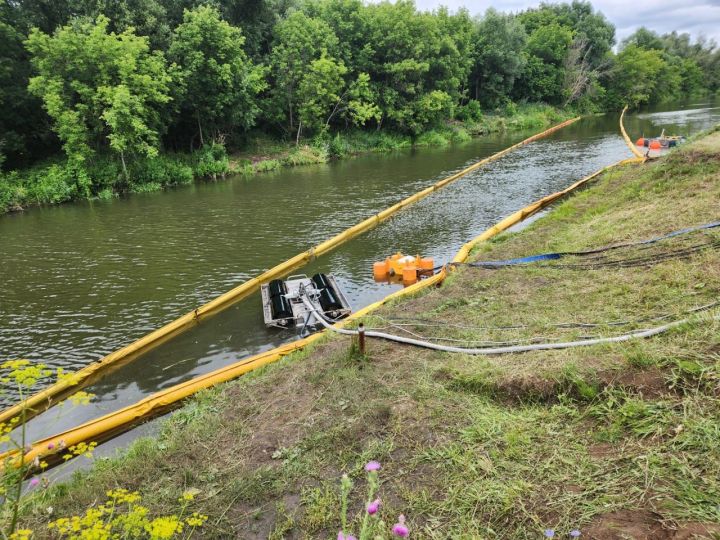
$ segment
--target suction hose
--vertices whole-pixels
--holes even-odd
[[[624,342],[632,339],[645,338],[661,334],[691,321],[690,317],[681,320],[675,321],[656,327],[611,337],[556,343],[545,343],[489,348],[464,348],[438,344],[411,338],[369,330],[365,332],[365,336],[377,338],[445,352],[473,355],[490,355],[527,352],[532,351],[562,349],[609,343]],[[317,310],[307,298],[303,296],[303,301],[307,308],[313,312],[324,327],[339,334],[348,335],[357,335],[359,331],[339,328],[327,321],[322,313]],[[715,314],[711,319],[720,319],[720,314]]]

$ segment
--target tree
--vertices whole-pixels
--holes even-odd
[[[324,67],[328,68],[331,61],[336,67],[342,65],[336,61],[334,56],[338,43],[337,38],[328,24],[318,18],[312,18],[300,11],[296,11],[275,26],[275,38],[271,55],[271,72],[274,83],[271,98],[271,114],[276,120],[285,124],[290,132],[299,134],[301,127],[298,111],[302,101],[299,91],[299,87],[314,61],[325,55]]]
[[[508,99],[517,78],[522,74],[527,59],[522,53],[526,43],[526,31],[517,17],[500,13],[490,7],[476,24],[475,33],[475,50],[472,74],[473,97],[487,107],[497,107]]]
[[[556,22],[553,22],[544,26],[540,26],[529,35],[526,48],[526,68],[516,89],[515,96],[520,99],[524,98],[534,101],[545,101],[556,104],[562,103],[563,97],[563,88],[565,77],[564,65],[566,56],[572,43],[573,33],[571,29]]]
[[[630,43],[617,56],[608,77],[608,100],[611,107],[619,108],[626,104],[635,106],[649,102],[658,83],[658,76],[667,67],[660,51],[644,49]]]
[[[192,10],[185,10],[183,23],[174,31],[168,57],[177,64],[178,104],[181,116],[191,116],[196,120],[197,130],[201,146],[205,141],[205,134],[210,133],[215,139],[224,131],[236,128],[246,130],[253,126],[259,111],[257,95],[265,88],[263,69],[250,63],[243,49],[244,39],[241,30],[222,20],[217,9],[209,6],[201,6]]]
[[[324,50],[320,58],[312,61],[300,82],[297,95],[300,105],[298,110],[300,122],[310,129],[326,128],[332,118],[332,112],[329,117],[327,111],[340,101],[345,83],[343,77],[348,71],[343,63],[330,58]],[[301,133],[298,129],[298,138]]]
[[[52,37],[37,29],[32,31],[26,43],[38,75],[30,79],[29,88],[31,93],[41,98],[48,113],[53,120],[55,129],[71,162],[81,166],[98,151],[108,147],[119,153],[124,165],[127,152],[151,156],[157,153],[158,135],[163,126],[158,110],[169,101],[168,88],[170,79],[166,71],[163,56],[158,52],[150,53],[147,38],[137,36],[128,30],[120,34],[108,32],[108,19],[102,16],[95,22],[83,20],[57,30]]]
[[[638,48],[649,50],[652,49],[660,51],[664,49],[663,43],[658,34],[644,27],[640,27],[632,34],[623,40],[621,44],[621,50],[629,46],[634,46]]]

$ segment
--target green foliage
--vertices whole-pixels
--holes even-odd
[[[456,107],[455,116],[458,120],[465,122],[476,122],[482,119],[483,113],[479,102],[475,100],[470,100],[467,104]]]
[[[342,64],[335,62],[333,56],[339,41],[330,27],[322,20],[309,17],[304,12],[296,11],[275,26],[275,37],[271,58],[271,71],[273,83],[272,98],[269,104],[269,112],[277,121],[285,122],[289,131],[293,132],[297,127],[300,120],[298,110],[303,102],[300,87],[314,61],[324,57],[325,61],[314,68],[324,76],[329,77],[336,87],[338,77],[344,75]],[[315,84],[310,78],[303,89],[308,90]],[[330,98],[326,95],[325,100]]]
[[[203,178],[211,177],[215,178],[219,175],[224,176],[229,170],[229,161],[225,147],[216,143],[200,148],[200,150],[192,154],[193,162],[193,166],[186,183],[192,182],[192,176]]]
[[[608,90],[608,102],[613,106],[618,108],[625,104],[635,106],[648,102],[652,96],[658,81],[658,76],[667,66],[660,51],[653,49],[643,49],[635,45],[628,45],[617,56],[613,67]]]
[[[487,107],[494,107],[507,100],[515,84],[515,80],[521,76],[527,59],[522,53],[525,47],[527,38],[525,30],[518,18],[511,15],[501,14],[490,7],[475,28],[475,56],[472,77],[473,97]]]
[[[101,15],[96,22],[82,21],[60,28],[52,37],[34,28],[26,43],[38,75],[30,79],[29,88],[31,92],[41,98],[70,161],[80,165],[90,160],[98,148],[110,147],[123,157],[127,151],[150,157],[157,154],[158,132],[163,125],[159,115],[160,107],[169,101],[168,89],[169,81],[162,54],[150,52],[147,40],[128,31],[118,34],[108,31],[109,20]]]
[[[206,4],[191,10],[185,11],[182,23],[174,31],[168,55],[178,66],[175,76],[177,86],[175,98],[182,117],[192,117],[197,121],[199,140],[204,144],[203,129],[215,138],[231,129],[245,130],[254,125],[259,109],[256,97],[258,93],[265,89],[264,70],[249,61],[243,49],[245,40],[240,29],[232,26],[222,19],[217,9]]]
[[[341,99],[341,94],[345,85],[343,76],[347,73],[347,69],[342,62],[338,62],[327,56],[327,52],[323,50],[320,58],[310,62],[306,72],[300,82],[297,95],[299,102],[299,119],[304,125],[312,130],[316,130],[327,126],[330,120],[328,113]]]

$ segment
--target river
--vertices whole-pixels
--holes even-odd
[[[302,166],[247,178],[236,177],[220,182],[199,183],[166,192],[40,208],[0,218],[0,359],[26,358],[71,371],[79,369],[301,251],[312,246],[434,182],[530,135],[524,131],[487,136],[443,148],[420,148],[384,154],[373,154],[322,165]],[[433,257],[438,264],[449,259],[463,244],[506,215],[606,165],[632,155],[618,133],[617,114],[589,117],[473,172],[298,271],[334,273],[355,310],[388,294],[398,287],[374,283],[371,263],[397,251]],[[258,293],[253,295],[126,365],[87,389],[96,396],[90,405],[56,407],[38,417],[28,425],[31,439],[56,433],[132,403],[152,393],[295,338],[295,332],[265,329]],[[627,116],[625,125],[631,137],[659,134],[660,130],[688,135],[720,122],[720,109],[700,102]],[[142,428],[102,447],[105,453],[143,432]],[[4,406],[13,396],[6,393]]]

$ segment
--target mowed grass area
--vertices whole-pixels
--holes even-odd
[[[339,477],[346,472],[357,482],[350,508],[357,532],[363,508],[364,464],[372,458],[381,462],[381,513],[388,530],[399,513],[406,515],[412,538],[471,538],[538,539],[551,527],[561,539],[577,528],[585,539],[663,539],[718,538],[720,526],[720,307],[706,307],[720,300],[720,231],[715,228],[651,245],[612,251],[612,260],[652,257],[656,262],[647,266],[575,268],[588,260],[575,256],[547,264],[491,270],[461,266],[443,286],[379,310],[365,325],[407,335],[415,334],[461,345],[563,341],[620,334],[689,317],[688,323],[650,339],[572,349],[486,357],[443,353],[370,340],[366,359],[358,357],[348,337],[331,337],[315,347],[198,397],[172,416],[159,439],[141,439],[121,458],[98,462],[95,469],[40,495],[23,523],[41,531],[51,505],[54,517],[81,513],[115,487],[139,490],[154,513],[172,513],[183,490],[200,489],[190,508],[211,516],[198,534],[210,538],[335,538],[340,524]],[[714,132],[657,162],[623,167],[605,175],[518,234],[506,234],[476,249],[475,260],[503,259],[549,251],[579,250],[651,237],[720,219],[720,132]],[[662,260],[663,255],[682,249],[687,255]]]

